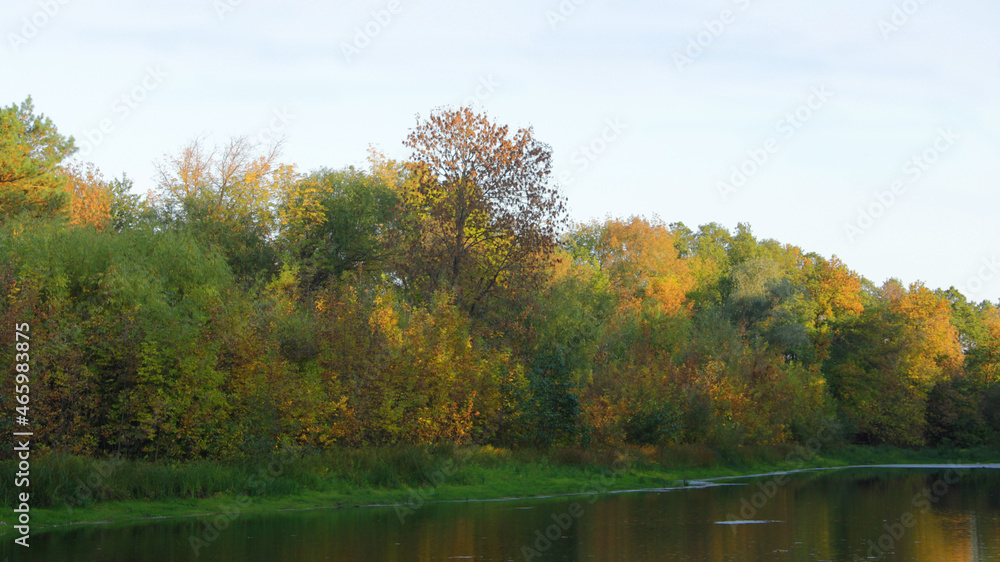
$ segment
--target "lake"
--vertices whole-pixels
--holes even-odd
[[[632,561],[691,560],[853,560],[944,561],[1000,560],[1000,470],[983,468],[881,469],[870,468],[801,473],[688,484],[688,488],[508,501],[429,503],[419,507],[373,507],[295,511],[217,518],[221,531],[205,528],[212,518],[180,518],[122,526],[78,526],[32,534],[30,549],[13,549],[6,539],[3,553],[12,560],[151,562],[185,560],[242,561],[567,560]]]

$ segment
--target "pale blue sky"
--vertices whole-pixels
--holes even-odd
[[[522,0],[503,2],[400,0],[384,26],[372,13],[388,9],[390,2],[219,0],[148,1],[20,0],[7,2],[0,23],[1,105],[33,96],[36,106],[83,146],[103,124],[109,132],[84,155],[110,177],[126,171],[143,191],[153,184],[154,161],[199,134],[220,141],[231,135],[261,135],[273,122],[285,138],[284,159],[305,169],[362,165],[370,142],[396,158],[407,155],[401,143],[419,113],[472,98],[495,119],[515,127],[533,125],[537,138],[553,146],[555,172],[576,220],[655,213],[667,222],[751,224],[755,233],[841,259],[877,284],[894,275],[907,283],[923,279],[931,288],[957,286],[974,301],[1000,299],[998,176],[1000,172],[1000,4],[990,0],[844,0],[819,3],[788,0],[726,0],[674,2]],[[348,60],[343,51],[366,26],[374,34]],[[751,173],[742,186],[719,190],[737,166]],[[700,51],[680,63],[678,57],[701,38]],[[859,226],[859,207],[881,214]],[[142,99],[129,107],[119,99],[133,91]],[[889,206],[877,199],[899,182]],[[913,156],[934,161],[914,165]]]

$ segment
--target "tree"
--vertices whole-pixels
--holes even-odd
[[[829,261],[817,256],[807,273],[805,284],[809,298],[814,304],[814,317],[811,322],[813,341],[817,357],[821,361],[827,357],[828,349],[834,334],[834,328],[838,323],[858,316],[864,312],[862,301],[862,277],[849,269],[835,256]]]
[[[107,183],[110,194],[110,202],[109,211],[112,228],[119,232],[135,227],[141,222],[148,209],[148,201],[144,201],[140,195],[131,193],[133,181],[124,173],[120,179],[116,178]]]
[[[687,292],[694,287],[694,279],[688,266],[688,259],[680,257],[677,245],[678,236],[671,232],[657,217],[650,220],[634,216],[627,219],[609,219],[604,222],[580,226],[570,235],[570,243],[574,245],[576,253],[588,260],[593,260],[608,277],[620,296],[627,301],[642,301],[647,299],[663,312],[669,314],[690,310],[690,303],[687,299]]]
[[[883,290],[888,298],[892,309],[900,314],[908,327],[906,340],[910,351],[905,356],[905,375],[916,384],[928,388],[938,382],[949,379],[960,372],[964,360],[958,332],[951,320],[951,303],[928,289],[921,283],[911,284],[908,291],[901,291],[902,287],[887,283]]]
[[[829,375],[833,392],[848,418],[862,431],[869,432],[876,440],[905,445],[922,445],[927,424],[927,409],[929,393],[938,383],[945,383],[961,375],[963,359],[957,331],[951,321],[951,303],[916,282],[906,289],[898,280],[890,280],[884,284],[860,316],[849,316],[839,323],[824,369]]]
[[[836,335],[831,344],[829,356],[824,363],[823,370],[827,375],[831,392],[849,423],[856,431],[866,434],[875,442],[887,442],[899,445],[923,445],[924,416],[926,392],[905,381],[900,373],[906,348],[905,341],[905,328],[900,317],[880,300],[872,306],[867,307],[861,316],[846,318],[837,325]]]
[[[76,226],[90,226],[102,231],[112,224],[111,209],[113,193],[94,164],[72,166],[67,169],[68,189],[71,194],[69,209],[70,224]]]
[[[802,287],[795,284],[781,264],[767,257],[756,257],[747,259],[734,267],[731,274],[732,290],[729,296],[726,308],[735,324],[746,331],[748,338],[755,343],[766,342],[785,355],[785,359],[800,359],[807,354],[810,343],[804,320],[809,316],[805,311],[808,307],[804,300]]]
[[[176,155],[169,157],[157,165],[158,180],[157,197],[166,206],[181,206],[185,200],[198,199],[216,217],[226,222],[248,222],[269,231],[273,228],[273,207],[279,193],[297,179],[293,166],[279,164],[280,144],[263,147],[244,137],[233,137],[223,147],[206,150],[201,139],[194,139]]]
[[[443,286],[453,292],[460,306],[471,312],[489,295],[501,287],[529,281],[549,259],[566,214],[563,198],[549,183],[551,167],[551,148],[535,140],[532,128],[522,129],[511,135],[507,126],[501,126],[466,107],[457,110],[439,109],[412,131],[403,144],[413,151],[408,166],[412,180],[402,189],[412,235],[406,243],[410,248],[399,265],[405,283],[424,296]]]
[[[70,201],[66,176],[59,166],[62,161],[77,150],[72,137],[67,138],[59,134],[51,120],[42,114],[35,115],[32,101],[29,96],[24,102],[0,109],[0,215],[10,216],[24,212],[41,217],[55,216],[66,211]]]
[[[997,406],[1000,401],[1000,313],[990,302],[969,303],[961,293],[953,287],[946,291],[937,290],[936,295],[950,302],[952,311],[951,321],[958,332],[958,337],[965,359],[961,373],[946,381],[938,383],[932,392],[928,406],[929,436],[936,441],[946,441],[963,446],[980,445],[1000,428],[1000,410]]]
[[[276,271],[276,256],[271,243],[276,226],[274,209],[279,195],[298,180],[294,167],[277,164],[280,146],[261,147],[244,137],[230,139],[224,147],[206,151],[200,138],[192,141],[177,154],[158,164],[158,184],[154,195],[162,222],[170,227],[191,229],[202,241],[220,249],[233,271],[244,285],[254,282],[261,275],[269,276]]]
[[[978,314],[981,325],[981,334],[972,347],[968,350],[966,366],[969,373],[980,385],[1000,385],[1000,309],[989,303],[983,303],[979,306]]]
[[[283,245],[290,258],[302,268],[301,274],[307,286],[315,288],[329,278],[338,279],[345,272],[363,268],[370,269],[383,258],[386,251],[385,233],[399,203],[396,192],[385,186],[378,178],[352,168],[339,171],[321,169],[304,178],[284,194],[279,210]]]
[[[698,232],[690,236],[686,235],[685,228],[679,228],[680,240],[686,240],[690,248],[685,253],[694,253],[691,268],[696,280],[696,287],[692,292],[691,297],[698,309],[723,304],[729,289],[728,278],[729,269],[727,252],[732,243],[732,237],[728,230],[716,223],[699,226]]]
[[[234,295],[231,274],[222,259],[185,233],[137,229],[118,234],[89,228],[70,228],[53,221],[24,221],[28,228],[13,223],[0,227],[0,262],[9,266],[17,279],[18,291],[0,300],[0,316],[4,316],[9,302],[21,310],[17,320],[31,323],[33,345],[44,346],[50,353],[34,358],[32,421],[46,434],[42,446],[82,453],[147,452],[186,450],[193,456],[220,449],[212,436],[226,432],[223,353],[229,352],[220,341],[230,319],[240,317],[226,310]],[[1,354],[0,367],[13,373],[13,354]]]

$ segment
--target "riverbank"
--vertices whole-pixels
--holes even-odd
[[[289,509],[340,508],[405,504],[404,514],[427,502],[499,499],[688,486],[720,478],[805,469],[865,465],[945,465],[955,463],[988,463],[1000,461],[1000,452],[993,450],[908,450],[885,447],[849,446],[814,452],[798,446],[755,447],[718,452],[703,446],[638,447],[601,451],[574,449],[529,450],[445,446],[441,447],[391,447],[303,454],[292,450],[254,466],[202,462],[172,465],[52,455],[40,458],[32,466],[31,524],[34,533],[56,526],[79,524],[121,524],[144,519],[240,512],[246,514]],[[0,483],[6,526],[0,526],[0,534],[11,531],[14,490],[9,478]],[[5,461],[0,470],[12,474],[13,464]]]

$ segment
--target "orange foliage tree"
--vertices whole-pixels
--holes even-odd
[[[68,179],[67,188],[71,194],[70,207],[70,224],[77,226],[90,226],[102,231],[111,225],[111,213],[112,195],[108,185],[94,164],[71,166],[66,171]]]

